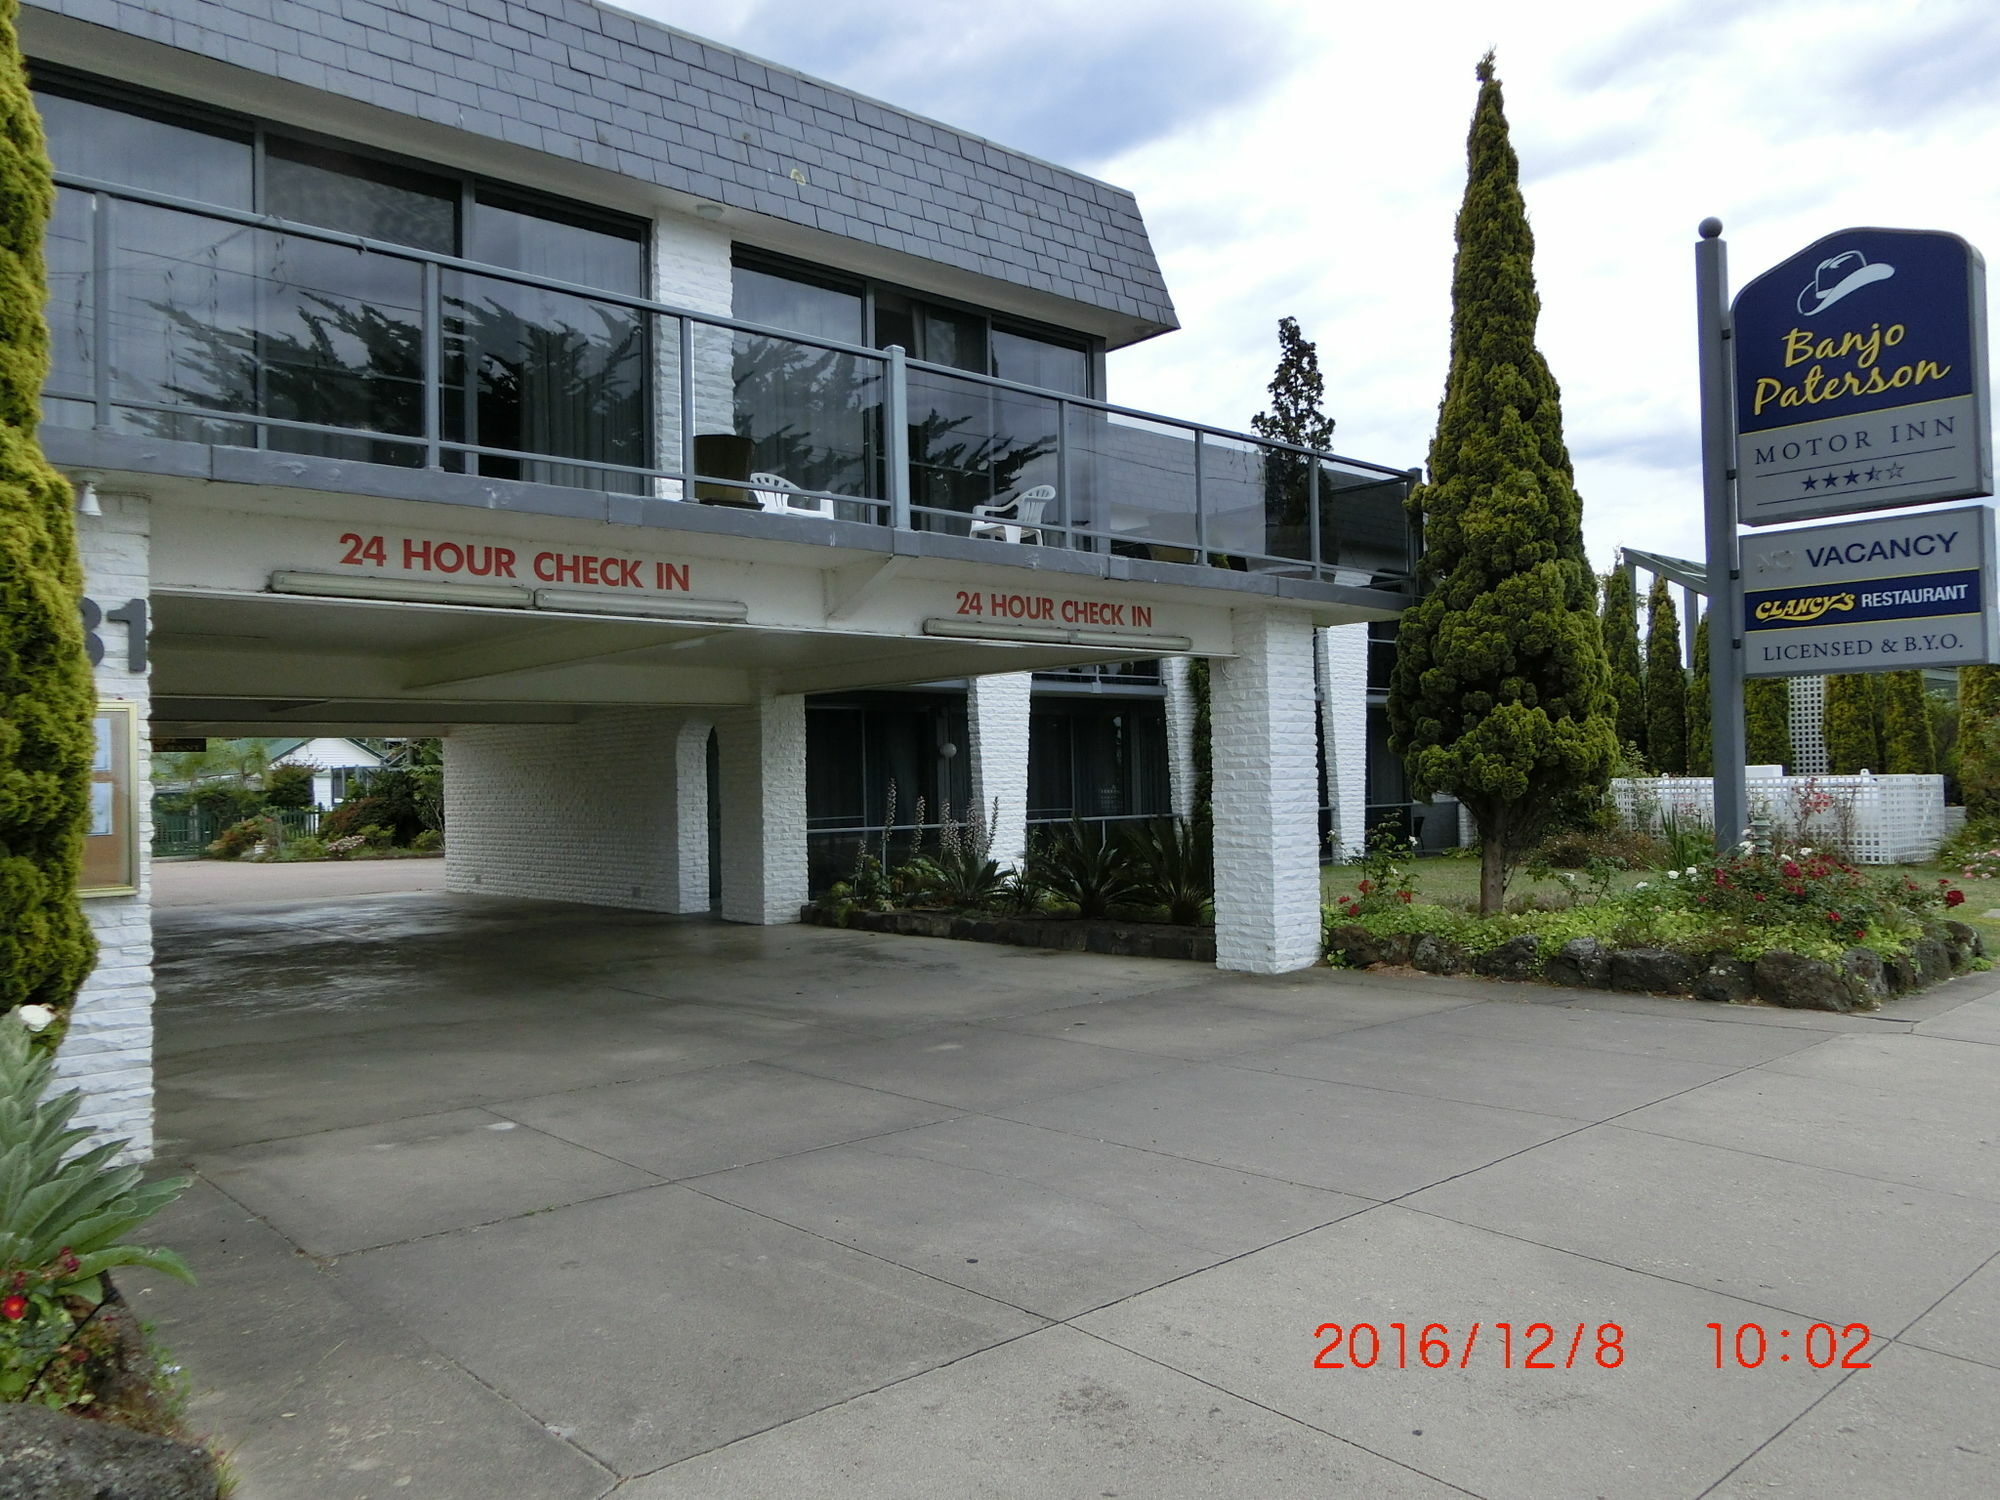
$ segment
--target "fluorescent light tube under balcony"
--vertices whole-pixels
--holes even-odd
[[[526,609],[533,601],[532,590],[509,585],[341,575],[280,570],[271,574],[269,586],[272,592],[297,595],[428,603],[452,603]]]
[[[534,604],[539,609],[665,620],[740,622],[747,619],[747,604],[738,601],[675,596],[661,597],[633,597],[577,590],[539,589],[534,592]]]
[[[1131,648],[1134,656],[1183,653],[1192,649],[1192,640],[1187,636],[1131,633],[1097,629],[1069,629],[1061,627],[966,620],[949,617],[931,617],[922,622],[925,635],[988,641],[999,643],[1039,643],[1088,647]]]

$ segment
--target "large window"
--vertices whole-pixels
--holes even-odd
[[[114,198],[101,222],[86,195],[64,191],[48,237],[55,355],[51,391],[91,392],[101,351],[119,425],[155,435],[408,465],[426,463],[426,386],[437,386],[442,466],[504,477],[636,491],[644,481],[617,470],[649,463],[646,320],[620,304],[447,269],[438,279],[434,370],[427,367],[425,268],[420,261]],[[70,76],[37,77],[36,95],[59,171],[630,295],[647,293],[644,224],[243,120],[203,114]],[[109,267],[111,326],[100,342],[91,279],[99,235]],[[90,421],[90,407],[59,397],[48,402],[51,421]]]
[[[797,334],[875,347],[900,346],[915,360],[1082,397],[1091,395],[1091,352],[1084,338],[999,322],[985,312],[741,251],[733,277],[735,317]],[[881,493],[879,392],[872,363],[779,338],[745,335],[738,338],[735,364],[737,433],[752,440],[753,466],[807,487],[851,494]],[[965,532],[972,508],[1055,482],[1060,409],[1053,399],[1000,389],[938,370],[911,370],[909,384],[909,441],[912,501],[919,527]]]

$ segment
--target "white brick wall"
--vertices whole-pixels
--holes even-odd
[[[1185,819],[1193,817],[1196,792],[1194,754],[1195,706],[1190,682],[1191,658],[1166,656],[1161,662],[1170,800],[1170,805],[1175,816]]]
[[[727,232],[686,214],[666,210],[656,216],[654,227],[654,299],[695,311],[729,316],[732,309],[731,240]],[[697,433],[733,431],[733,341],[729,331],[696,325],[693,330],[695,371],[695,429]],[[659,419],[657,426],[661,468],[678,469],[682,462],[679,378],[679,326],[669,320],[656,325]],[[680,498],[680,484],[661,480],[659,491],[662,498]]]
[[[1366,623],[1326,628],[1317,632],[1317,664],[1324,744],[1327,799],[1333,813],[1332,854],[1347,857],[1364,851],[1366,839],[1366,798],[1368,630]]]
[[[992,832],[990,856],[1004,868],[1020,866],[1026,855],[1026,818],[1032,673],[1010,673],[971,678],[967,695],[971,794],[981,819],[994,818],[996,801],[999,809]]]
[[[598,710],[574,725],[484,726],[455,729],[445,740],[446,882],[448,890],[671,912],[707,909],[705,746],[707,723],[668,709],[636,708]]]
[[[1317,771],[1313,687],[1314,630],[1304,612],[1279,608],[1234,610],[1234,657],[1214,659],[1211,707],[1214,757],[1217,964],[1219,968],[1280,973],[1314,964],[1319,958],[1321,902],[1317,853]]]
[[[126,1160],[149,1161],[153,1147],[153,1000],[150,845],[152,832],[148,719],[150,701],[147,674],[130,672],[126,626],[109,623],[99,629],[106,651],[95,675],[99,698],[134,702],[139,733],[134,798],[140,817],[137,895],[87,898],[84,905],[100,947],[96,966],[80,991],[55,1068],[60,1087],[80,1087],[85,1097],[76,1122],[91,1129],[97,1139],[129,1139]],[[86,592],[106,613],[149,593],[150,501],[139,495],[101,494],[102,517],[77,517]]]
[[[754,706],[717,715],[720,784],[722,883],[721,915],[727,920],[763,925],[797,922],[808,893],[806,830],[806,738],[805,701],[802,695],[765,696]]]

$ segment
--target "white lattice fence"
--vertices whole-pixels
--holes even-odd
[[[1859,864],[1923,863],[1933,858],[1948,830],[1941,775],[1857,775],[1853,776],[1787,776],[1752,778],[1747,784],[1751,817],[1767,822],[1779,847],[1811,846],[1837,849]],[[1706,776],[1614,779],[1610,790],[1621,819],[1630,826],[1657,833],[1665,818],[1707,826],[1713,825],[1713,783]]]

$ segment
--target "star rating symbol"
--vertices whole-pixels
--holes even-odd
[[[1819,482],[1814,476],[1806,476],[1802,481],[1803,487],[1809,491],[1817,488]]]
[[[1866,473],[1865,477],[1869,483],[1875,482],[1878,476],[1878,469],[1872,466]]]
[[[1886,477],[1892,481],[1902,478],[1906,467],[1898,462],[1891,465],[1887,471]]]
[[[1850,470],[1844,477],[1846,484],[1852,486],[1858,483],[1860,479],[1859,473]]]
[[[1823,478],[1822,483],[1829,488],[1836,486],[1838,484],[1840,476],[1832,472],[1828,472]]]

